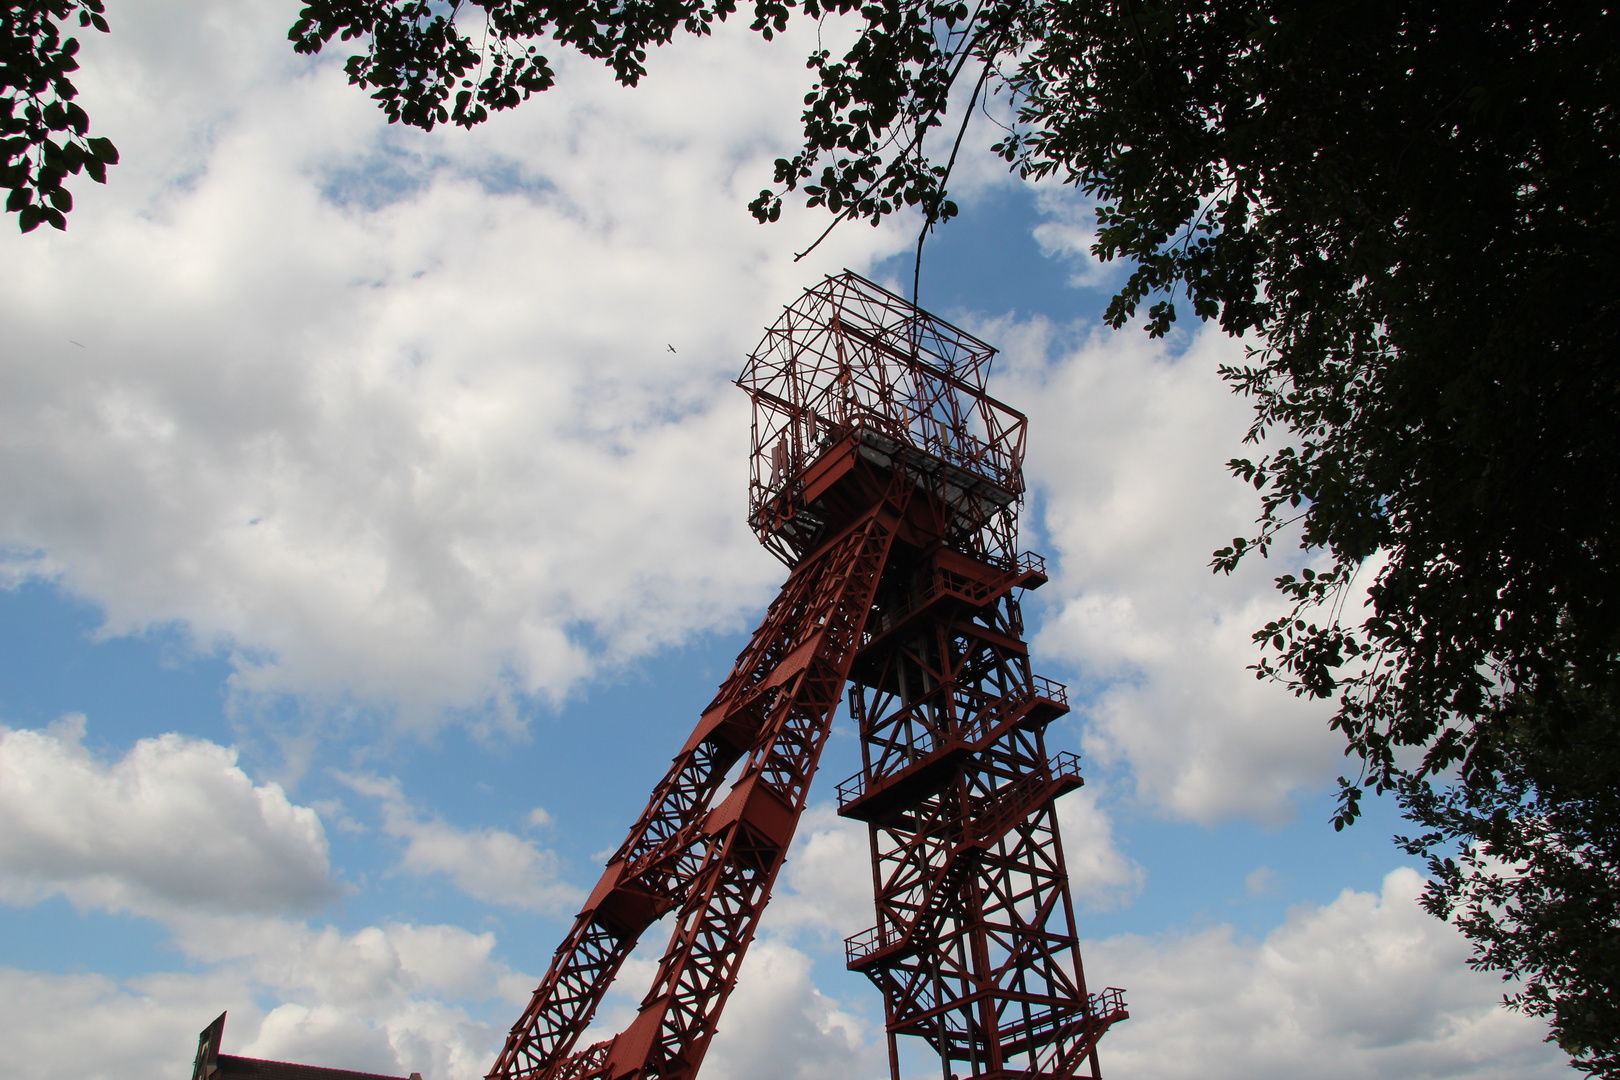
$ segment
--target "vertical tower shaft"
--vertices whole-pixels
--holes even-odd
[[[1009,570],[982,566],[976,575],[936,568],[883,597],[868,626],[893,626],[872,635],[857,657],[850,702],[862,734],[863,771],[839,786],[840,814],[869,823],[877,924],[845,942],[848,966],[869,976],[883,993],[894,1078],[899,1076],[894,1036],[920,1036],[940,1055],[944,1074],[989,1078],[1097,1076],[1096,1042],[1109,1025],[1125,1017],[1119,990],[1087,996],[1054,801],[1082,783],[1074,754],[1047,755],[1045,725],[1068,710],[1063,687],[1031,674],[1013,589],[1045,580],[1038,560],[1027,556]]]

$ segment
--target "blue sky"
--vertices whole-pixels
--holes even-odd
[[[572,915],[784,576],[743,526],[747,404],[730,382],[773,314],[822,274],[846,267],[909,289],[914,222],[845,226],[804,262],[791,261],[824,223],[803,211],[763,229],[743,209],[794,136],[806,30],[770,47],[734,29],[658,52],[644,88],[627,92],[584,63],[563,59],[559,88],[473,133],[390,129],[341,75],[340,58],[297,59],[281,39],[297,5],[158,1],[110,12],[115,34],[86,44],[83,102],[124,155],[105,190],[82,183],[68,234],[0,235],[0,1009],[6,1076],[171,1077],[187,1066],[196,1031],[228,1007],[226,1051],[454,1080],[481,1076]],[[1047,555],[1054,580],[1025,599],[1038,671],[1068,683],[1077,709],[1050,732],[1051,747],[1084,754],[1089,785],[1061,806],[1091,983],[1126,987],[1134,1016],[1102,1044],[1108,1075],[1128,1077],[1513,1077],[1564,1074],[1538,1023],[1499,1009],[1501,983],[1465,968],[1466,943],[1416,907],[1421,878],[1388,839],[1400,824],[1386,804],[1340,835],[1327,824],[1340,756],[1321,708],[1251,679],[1249,632],[1275,611],[1268,580],[1299,553],[1216,580],[1207,557],[1254,516],[1253,494],[1224,474],[1247,418],[1213,373],[1243,347],[1190,324],[1160,343],[1097,322],[1118,272],[1088,257],[1087,205],[1071,192],[1020,184],[982,151],[959,165],[961,215],[926,245],[922,302],[1003,348],[991,388],[1032,418],[1022,545]],[[855,742],[841,717],[786,873],[704,1073],[711,1080],[884,1076],[876,992],[841,967],[839,939],[870,922],[863,837],[829,812],[830,790],[855,768]],[[635,958],[600,1017],[604,1033],[627,1017],[651,968]]]

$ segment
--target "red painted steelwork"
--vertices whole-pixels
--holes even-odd
[[[490,1080],[645,1080],[695,1077],[807,800],[809,784],[846,685],[863,740],[864,772],[839,787],[840,813],[869,822],[878,925],[848,942],[849,966],[870,976],[884,994],[893,1075],[898,1080],[897,1035],[919,1035],[941,1055],[944,1071],[997,1080],[1097,1076],[1096,1040],[1126,1013],[1118,990],[1086,995],[1053,800],[1082,783],[1073,755],[1046,756],[1043,728],[1068,709],[1063,689],[1031,674],[1015,590],[1045,583],[1042,561],[1015,551],[1025,418],[984,393],[992,348],[848,272],[808,291],[766,335],[738,382],[755,400],[749,518],[762,542],[792,568],[788,581],[592,893],[489,1074]],[[609,1040],[576,1049],[602,997],[644,930],[672,910],[679,913],[653,983],[630,1026]],[[722,799],[718,788],[734,770],[739,776]]]
[[[763,544],[792,566],[812,547],[841,508],[832,486],[851,456],[904,472],[941,499],[939,525],[949,546],[1011,559],[1014,551],[1016,513],[1010,508],[1021,498],[1026,418],[984,392],[994,348],[848,271],[807,291],[768,331],[737,383],[754,399],[749,520]]]

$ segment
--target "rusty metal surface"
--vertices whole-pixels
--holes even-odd
[[[821,523],[805,491],[815,463],[844,441],[886,468],[897,453],[907,457],[911,471],[929,471],[929,482],[961,516],[952,530],[961,541],[976,546],[999,538],[978,536],[992,520],[1012,517],[1010,507],[1021,497],[1026,420],[1022,414],[989,396],[985,389],[994,348],[853,273],[846,272],[811,288],[768,330],[737,381],[755,402],[751,439],[750,522],[763,544],[792,566],[816,543]],[[1014,554],[1004,543],[1003,557]]]
[[[1120,991],[1086,992],[1053,800],[1083,783],[1075,756],[1046,754],[1044,727],[1069,709],[1063,687],[1032,674],[1016,592],[1046,582],[1044,562],[1016,550],[1016,516],[1023,492],[1024,417],[984,392],[993,348],[847,271],[807,291],[767,333],[738,382],[754,399],[749,519],[762,543],[792,568],[781,592],[603,874],[490,1072],[489,1080],[669,1080],[696,1076],[807,801],[809,785],[846,686],[863,743],[863,772],[839,787],[840,812],[869,823],[878,923],[847,943],[849,965],[869,976],[884,995],[892,1074],[898,1080],[898,1036],[919,1036],[941,1056],[945,1073],[987,1080],[1095,1077],[1097,1039],[1126,1013]],[[672,910],[679,913],[652,985],[625,1031],[589,1047],[576,1045],[620,967],[646,929]]]
[[[333,1080],[403,1080],[397,1077],[352,1070],[245,1057],[220,1053],[227,1013],[223,1012],[199,1034],[198,1047],[194,1063],[193,1080]],[[419,1074],[413,1073],[407,1080],[422,1080]]]

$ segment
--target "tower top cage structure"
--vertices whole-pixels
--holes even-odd
[[[946,543],[1010,567],[1016,544],[1016,505],[1022,498],[1026,418],[985,391],[995,348],[848,270],[807,290],[768,330],[737,382],[753,399],[749,521],[763,545],[793,566],[826,535],[826,513],[815,506],[831,480],[854,454],[883,469],[900,469],[937,490],[951,510]]]

